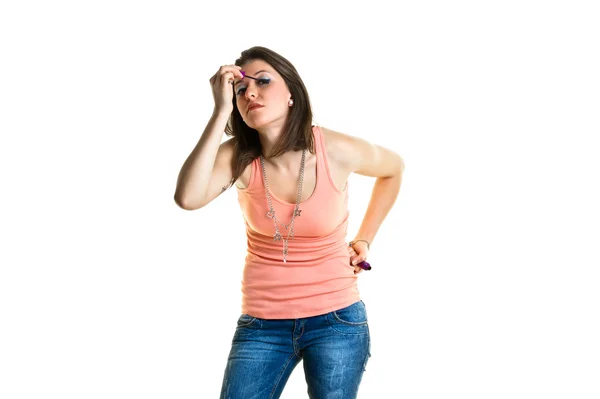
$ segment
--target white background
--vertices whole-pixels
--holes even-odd
[[[6,1],[0,7],[0,175],[2,190],[0,213],[0,398],[217,398],[240,306],[245,233],[235,191],[231,189],[205,208],[191,212],[178,208],[173,199],[177,175],[208,121],[214,103],[208,81],[220,65],[233,63],[244,49],[260,44],[281,53],[296,66],[310,92],[316,123],[387,146],[402,156],[406,165],[400,196],[373,243],[370,259],[374,269],[359,276],[359,287],[369,315],[373,351],[358,396],[362,398],[545,398],[600,398],[599,249],[599,108],[600,104],[599,15],[587,1],[426,1],[391,3],[373,0],[366,2],[194,2],[120,1],[76,2]],[[349,237],[357,231],[370,195],[373,179],[351,176]],[[302,363],[294,371],[281,398],[307,398]]]

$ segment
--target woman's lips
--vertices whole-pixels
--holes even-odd
[[[250,111],[264,107],[265,106],[259,105],[253,105],[248,108],[248,112],[250,112]]]

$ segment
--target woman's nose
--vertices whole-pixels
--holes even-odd
[[[246,99],[255,98],[256,96],[256,92],[255,94],[256,88],[253,83],[249,83],[247,87],[246,86],[245,95]]]

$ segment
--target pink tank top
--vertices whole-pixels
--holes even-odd
[[[248,188],[238,190],[238,198],[246,225],[248,246],[242,282],[242,312],[251,316],[268,319],[289,319],[310,317],[323,314],[346,307],[360,300],[354,267],[350,265],[346,239],[348,220],[348,185],[343,191],[337,190],[331,177],[322,131],[319,126],[313,126],[317,165],[316,186],[311,196],[300,204],[301,214],[294,222],[294,239],[289,241],[289,250],[286,263],[282,262],[283,240],[274,241],[275,228],[273,220],[267,217],[268,209],[261,166],[259,157],[252,162]],[[295,204],[284,202],[271,194],[272,203],[278,218],[282,223],[289,223]],[[280,226],[280,233],[286,237],[287,231]]]

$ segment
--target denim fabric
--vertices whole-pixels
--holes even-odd
[[[297,319],[263,319],[244,314],[239,317],[224,375],[220,399],[272,399],[279,398],[290,375],[297,364],[302,360],[310,399],[352,399],[357,397],[358,388],[370,354],[370,337],[365,303],[361,300],[347,307],[322,315]]]

